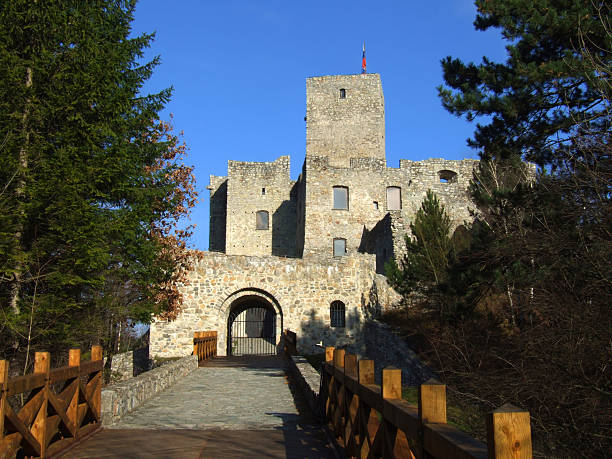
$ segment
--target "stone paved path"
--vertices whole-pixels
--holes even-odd
[[[325,435],[318,427],[301,396],[285,372],[280,359],[249,359],[215,360],[198,369],[122,419],[118,424],[104,430],[67,453],[65,457],[83,458],[140,457],[173,457],[180,458],[215,457],[334,458],[333,452],[327,443]]]

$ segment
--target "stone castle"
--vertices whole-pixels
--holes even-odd
[[[287,328],[297,332],[299,350],[314,353],[316,343],[359,346],[361,332],[367,315],[389,305],[398,298],[382,274],[387,260],[401,256],[409,226],[429,188],[436,193],[456,226],[469,219],[467,188],[477,161],[432,159],[424,161],[400,160],[399,168],[387,167],[385,153],[385,117],[382,85],[379,74],[355,74],[307,78],[306,155],[301,174],[296,181],[290,178],[290,157],[282,156],[273,162],[228,162],[227,177],[210,176],[210,249],[200,257],[183,288],[183,309],[175,321],[155,321],[151,327],[151,354],[161,356],[185,355],[191,351],[193,331],[214,330],[218,332],[218,354],[273,353],[279,345],[280,331]]]

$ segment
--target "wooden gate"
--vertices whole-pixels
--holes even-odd
[[[277,353],[276,344],[276,312],[271,308],[266,307],[262,305],[254,304],[241,307],[230,313],[228,340],[229,345],[228,354],[233,356],[250,355],[274,355]]]

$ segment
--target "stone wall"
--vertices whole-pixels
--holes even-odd
[[[289,368],[293,375],[299,388],[304,396],[312,412],[318,417],[322,415],[319,396],[320,386],[320,374],[305,358],[299,355],[295,355],[288,358]]]
[[[210,184],[207,188],[210,192],[210,214],[209,237],[209,251],[225,252],[226,247],[227,201],[227,177],[222,177],[210,175]]]
[[[123,416],[144,403],[158,393],[172,385],[198,367],[197,356],[190,355],[173,362],[171,362],[137,376],[128,380],[104,387],[101,393],[102,402],[101,407],[102,424],[107,426],[115,423]]]
[[[393,222],[389,222],[389,231],[380,231],[380,237],[392,237],[392,241],[371,244],[370,253],[377,253],[381,261],[399,253],[404,248],[403,237],[429,189],[437,194],[455,226],[471,218],[468,209],[470,202],[467,190],[476,160],[450,160],[434,159],[416,162],[402,160],[399,168],[387,168],[382,161],[369,159],[353,160],[350,167],[335,167],[331,165],[328,157],[306,157],[305,170],[305,222],[303,255],[316,254],[332,254],[333,238],[345,238],[349,254],[358,251],[365,246],[364,236],[390,213]],[[333,189],[336,185],[348,188],[348,209],[333,209]],[[399,187],[401,195],[401,210],[390,210],[387,201],[387,187]],[[440,175],[453,177],[448,182],[441,181]],[[384,254],[385,249],[393,248],[393,253]]]
[[[225,253],[232,255],[264,255],[295,256],[296,204],[295,192],[292,192],[294,183],[290,178],[290,164],[288,156],[283,156],[272,162],[244,162],[228,161],[226,242]],[[259,210],[268,212],[268,227],[264,229],[256,229],[256,214]]]
[[[402,384],[414,386],[426,381],[434,375],[432,371],[424,364],[421,361],[413,350],[409,346],[401,334],[386,324],[373,320],[367,320],[364,326],[365,350],[365,355],[370,359],[375,360],[375,369],[376,383],[380,385],[380,380],[382,373],[382,369],[388,366],[393,366],[402,369]]]
[[[375,276],[375,259],[373,255],[361,254],[338,258],[314,256],[302,259],[294,259],[270,256],[262,257],[236,256],[207,252],[196,261],[187,283],[181,287],[183,306],[178,318],[173,321],[155,320],[151,326],[150,351],[153,356],[179,356],[191,352],[194,331],[216,330],[218,334],[218,355],[226,355],[228,320],[232,307],[247,300],[263,303],[277,312],[276,332],[279,337],[281,330],[288,328],[298,334],[298,351],[309,353],[316,352],[315,343],[322,341],[327,345],[334,343],[341,345],[358,342],[360,337],[364,311],[368,306]],[[346,328],[330,328],[330,304],[337,299],[345,304],[346,318]]]
[[[307,115],[306,156],[329,156],[330,164],[347,167],[351,158],[360,157],[378,158],[384,161],[385,155],[385,125],[384,102],[380,74],[358,74],[354,75],[336,75],[307,78]]]
[[[148,346],[138,349],[113,355],[111,370],[111,377],[113,381],[122,381],[136,376],[150,368],[149,353],[149,347]],[[104,362],[106,362],[106,358],[104,358]]]

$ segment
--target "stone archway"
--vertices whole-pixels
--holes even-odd
[[[270,294],[262,289],[250,288],[245,288],[231,294],[225,299],[220,309],[220,318],[225,321],[224,331],[219,335],[218,350],[228,355],[268,355],[277,353],[283,327],[283,317],[282,310],[277,300]]]

